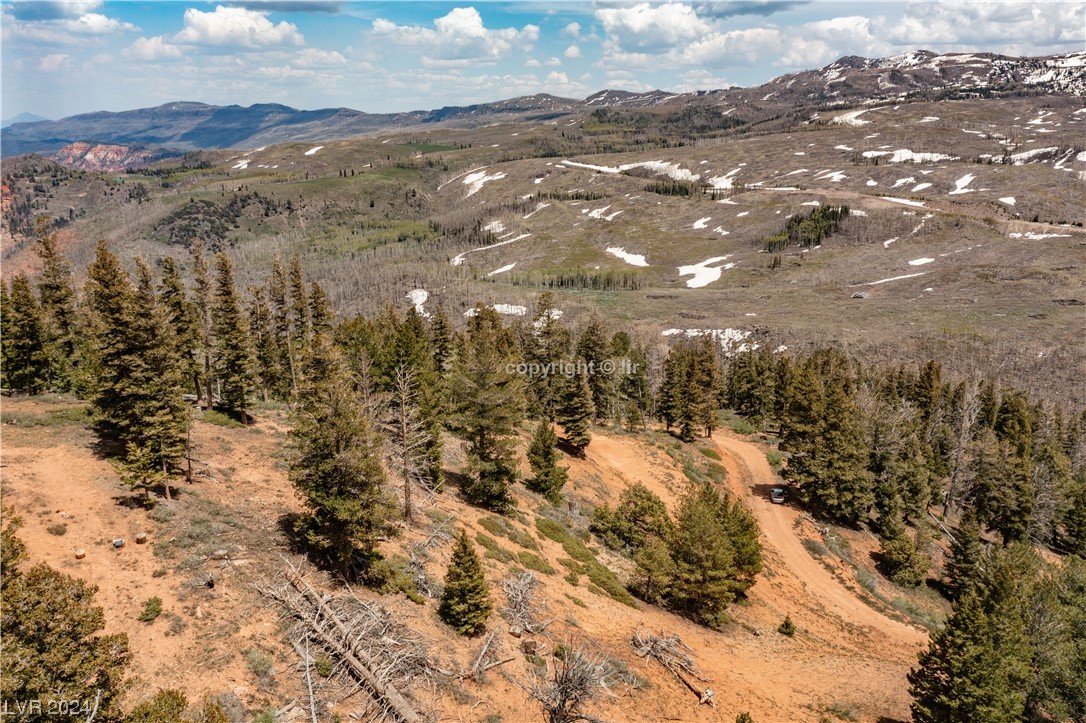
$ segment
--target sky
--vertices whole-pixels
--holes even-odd
[[[120,111],[178,101],[196,101],[219,105],[277,103],[308,109],[345,106],[368,112],[408,111],[491,101],[543,92],[579,99],[601,89],[686,91],[760,84],[785,73],[823,66],[844,55],[886,57],[916,49],[950,52],[989,51],[1012,55],[1042,55],[1086,50],[1086,4],[1081,0],[863,2],[732,0],[681,2],[504,1],[422,2],[343,2],[332,0],[107,1],[71,0],[64,2],[0,0],[0,35],[2,39],[0,116],[7,119],[25,111],[50,118],[100,110]]]

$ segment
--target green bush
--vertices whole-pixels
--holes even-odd
[[[202,416],[203,421],[219,426],[230,428],[241,428],[245,426],[237,419],[225,413],[215,410],[205,410]]]
[[[698,448],[702,454],[707,457],[716,461],[721,461],[722,459],[720,454],[714,449],[707,447]]]
[[[486,558],[498,560],[500,562],[509,562],[513,560],[513,555],[499,545],[497,541],[490,537],[482,533],[476,533],[476,542],[485,549],[484,555]]]
[[[51,525],[46,528],[47,532],[53,535],[58,536],[62,536],[66,534],[67,530],[66,525],[58,523]]]
[[[529,551],[522,551],[518,553],[517,557],[521,564],[527,568],[548,575],[553,575],[556,571],[547,561],[538,555]]]
[[[138,617],[141,622],[150,623],[154,621],[162,612],[162,602],[160,598],[156,597],[152,597],[146,601],[145,606],[143,610]]]
[[[330,656],[323,652],[319,652],[314,658],[314,669],[318,676],[326,679],[332,675],[335,666],[334,661]]]
[[[252,648],[245,652],[245,659],[249,669],[261,684],[267,684],[273,677],[273,669],[274,661],[267,653],[258,648]]]
[[[796,628],[789,615],[787,615],[777,630],[781,634],[790,637],[794,636],[796,632]]]
[[[779,470],[783,462],[784,457],[782,452],[776,449],[768,449],[766,452],[767,460],[774,470]]]

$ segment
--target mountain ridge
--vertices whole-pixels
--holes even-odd
[[[175,101],[154,107],[117,112],[97,111],[54,120],[15,124],[0,131],[0,148],[4,157],[34,153],[50,154],[72,143],[144,146],[176,151],[255,147],[291,141],[325,141],[374,133],[386,129],[444,123],[472,127],[499,119],[542,120],[603,108],[648,109],[663,105],[697,104],[756,104],[771,116],[774,106],[803,104],[814,105],[920,98],[939,99],[996,93],[1086,94],[1086,52],[1019,58],[989,53],[945,53],[917,50],[886,58],[845,56],[821,68],[779,76],[760,86],[674,93],[658,90],[641,93],[615,89],[600,90],[580,100],[543,93],[469,105],[389,113],[371,113],[345,107],[304,110],[276,103],[218,106],[192,101]]]

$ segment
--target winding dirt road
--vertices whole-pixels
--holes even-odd
[[[795,524],[801,513],[789,505],[773,505],[768,498],[769,489],[780,484],[768,462],[764,450],[725,431],[717,431],[713,438],[728,471],[728,483],[734,492],[744,498],[755,516],[763,534],[763,546],[776,553],[780,561],[798,580],[815,603],[849,623],[866,628],[887,643],[893,642],[911,649],[927,643],[927,634],[915,628],[881,614],[844,587],[838,579],[807,551],[795,530]]]

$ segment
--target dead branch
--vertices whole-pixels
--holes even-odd
[[[261,589],[264,595],[280,603],[298,621],[291,635],[298,642],[304,642],[307,683],[313,696],[309,671],[310,657],[307,649],[311,641],[343,663],[350,676],[364,688],[377,705],[376,719],[390,719],[403,723],[421,723],[422,719],[401,693],[398,686],[407,684],[415,675],[428,674],[432,668],[427,654],[410,630],[394,624],[387,612],[378,605],[362,601],[353,595],[323,596],[314,589],[297,568],[291,567],[285,575],[286,583]]]
[[[687,676],[702,682],[712,682],[707,678],[703,677],[696,668],[691,650],[678,635],[661,636],[651,633],[644,634],[640,625],[632,634],[631,643],[635,652],[640,658],[651,657],[656,660],[699,697],[699,704],[708,704],[715,708],[714,691],[710,688],[700,689],[690,681]]]
[[[601,692],[610,693],[610,686],[619,681],[620,677],[615,666],[608,655],[593,644],[567,636],[564,642],[561,655],[556,654],[550,676],[544,679],[537,679],[528,691],[529,697],[541,704],[547,723],[574,723],[578,721],[600,721],[585,710]]]
[[[310,672],[310,661],[308,637],[306,640],[306,648],[304,657],[305,673],[305,677],[308,693],[310,706],[311,722],[318,723],[316,708],[316,703],[313,688],[312,680]]]
[[[500,612],[511,624],[518,625],[524,630],[533,634],[542,633],[554,620],[540,621],[538,616],[548,611],[545,601],[537,601],[538,579],[532,571],[506,576],[501,584],[508,603]]]

